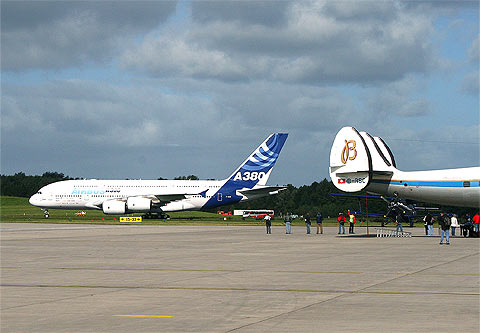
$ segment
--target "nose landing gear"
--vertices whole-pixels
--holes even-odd
[[[42,209],[44,212],[44,216],[47,220],[48,219],[50,215],[48,211],[48,209]]]

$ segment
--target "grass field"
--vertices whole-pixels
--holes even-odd
[[[104,215],[102,211],[92,210],[87,210],[87,216],[75,216],[76,210],[59,210],[53,209],[49,210],[50,218],[45,219],[43,212],[40,208],[30,205],[27,198],[2,196],[0,198],[0,221],[4,223],[55,223],[98,224],[139,224],[137,223],[119,223],[119,216],[140,216],[143,214]],[[145,219],[140,224],[155,225],[163,224],[170,225],[178,225],[182,224],[191,225],[228,225],[263,225],[263,219],[248,218],[244,220],[238,216],[226,216],[208,212],[190,211],[177,212],[169,213],[170,218],[164,222],[163,220],[149,220]],[[272,225],[283,225],[283,220],[275,216],[272,221]],[[324,225],[335,225],[338,223],[333,219],[324,219]],[[296,225],[304,225],[303,220],[296,219],[293,224]]]

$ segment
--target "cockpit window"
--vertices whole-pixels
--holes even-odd
[[[41,194],[43,193],[39,191],[38,193],[37,191],[37,194]]]

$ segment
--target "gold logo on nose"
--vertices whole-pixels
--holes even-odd
[[[342,151],[342,154],[341,159],[343,164],[346,164],[348,160],[353,160],[356,158],[357,154],[356,148],[356,144],[355,140],[348,140],[350,141],[345,140],[345,145]],[[353,151],[353,156],[348,156],[350,155],[350,151]]]

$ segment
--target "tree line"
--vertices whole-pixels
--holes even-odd
[[[324,179],[319,182],[314,182],[310,185],[304,185],[297,188],[290,184],[286,186],[287,188],[276,195],[236,204],[219,207],[210,211],[214,212],[221,210],[227,212],[236,209],[274,209],[276,215],[287,212],[302,215],[308,212],[312,215],[319,212],[324,216],[337,216],[339,212],[344,212],[348,210],[357,211],[366,211],[367,203],[369,212],[383,214],[387,212],[387,207],[384,201],[377,199],[361,199],[342,197],[335,197],[330,194],[339,192],[330,180]],[[57,181],[75,179],[82,179],[80,178],[72,178],[57,172],[46,172],[41,175],[30,176],[22,172],[11,175],[0,175],[0,195],[5,196],[29,197],[35,193],[42,187],[46,185]],[[474,214],[474,209],[433,205],[438,207],[448,212],[456,213],[460,215],[467,213]],[[173,179],[188,180],[198,180],[198,177],[194,175],[176,177]],[[356,194],[365,195],[365,191]],[[161,177],[157,179],[166,179]]]

